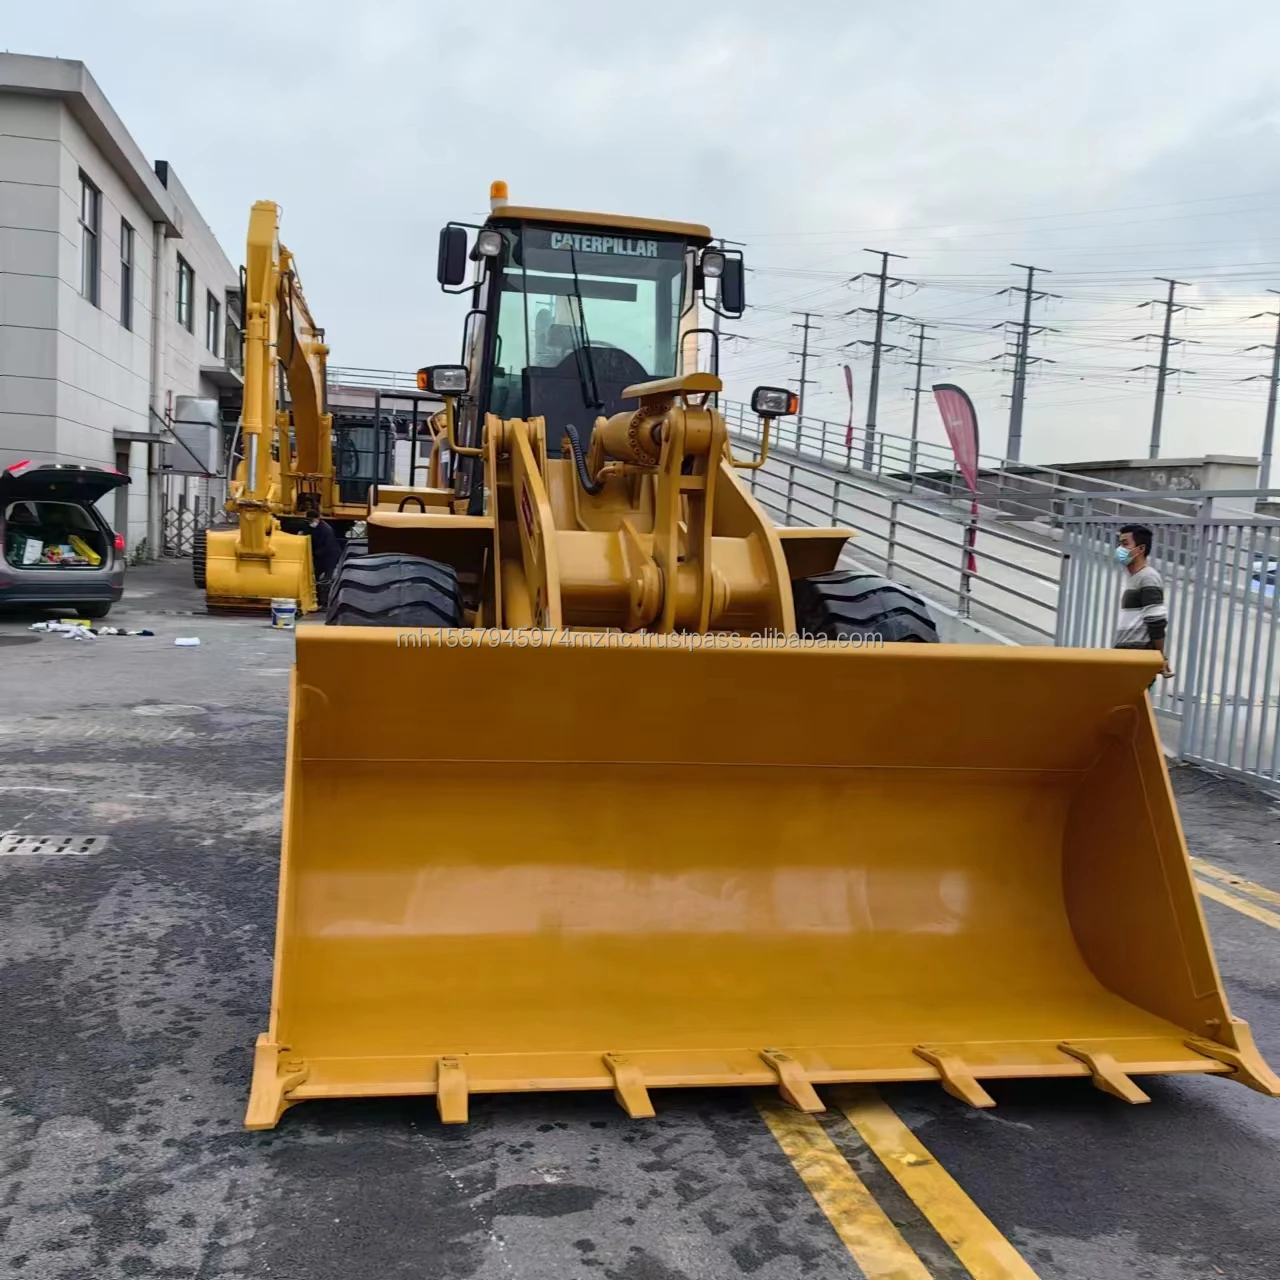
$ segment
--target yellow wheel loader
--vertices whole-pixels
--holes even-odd
[[[433,1094],[443,1122],[466,1121],[471,1094],[532,1090],[611,1090],[631,1117],[653,1115],[655,1088],[773,1084],[797,1108],[821,1110],[817,1087],[836,1082],[933,1080],[973,1106],[991,1106],[991,1080],[1078,1076],[1131,1103],[1147,1100],[1134,1077],[1158,1073],[1218,1073],[1272,1095],[1280,1085],[1227,1003],[1213,958],[1146,693],[1160,658],[1136,652],[939,645],[923,604],[907,590],[838,566],[849,531],[777,528],[753,498],[741,470],[766,460],[737,457],[716,404],[719,377],[679,367],[696,328],[697,296],[729,316],[742,311],[742,260],[715,247],[706,226],[513,206],[499,187],[484,226],[445,228],[438,267],[443,286],[471,293],[463,365],[424,369],[422,383],[444,394],[439,484],[381,497],[368,514],[368,555],[348,557],[331,594],[327,625],[299,629],[292,692],[273,993],[268,1030],[258,1039],[246,1125],[266,1129],[303,1099]],[[761,387],[753,400],[765,428],[792,407],[789,392]]]

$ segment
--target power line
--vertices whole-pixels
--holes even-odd
[[[1000,292],[1009,294],[1020,293],[1024,294],[1024,309],[1017,344],[1008,433],[1005,455],[1006,459],[1017,462],[1020,458],[1023,418],[1031,325],[1030,320],[1033,301],[1060,296],[1034,290],[1034,279],[1036,272],[1049,273],[1046,269],[1018,263],[1011,264],[1027,272],[1026,286],[1016,286]]]
[[[1278,390],[1280,390],[1280,307],[1274,312],[1258,313],[1248,319],[1257,319],[1266,316],[1275,316],[1277,320],[1276,338],[1274,344],[1255,344],[1245,350],[1271,349],[1273,354],[1272,367],[1269,379],[1269,389],[1260,461],[1259,488],[1266,489],[1270,487],[1270,475],[1277,409]],[[1254,375],[1243,381],[1252,381],[1264,375]],[[1269,293],[1280,295],[1280,290],[1268,289]]]
[[[1170,370],[1168,364],[1170,345],[1185,343],[1186,339],[1171,339],[1172,318],[1175,311],[1194,309],[1185,304],[1174,305],[1175,291],[1179,284],[1189,288],[1188,283],[1165,277],[1155,277],[1169,285],[1166,301],[1154,300],[1142,303],[1140,307],[1164,305],[1165,309],[1164,327],[1161,337],[1161,353],[1157,373],[1157,381],[1149,453],[1151,459],[1157,458],[1159,453],[1166,384]],[[1185,369],[1171,370],[1180,374],[1193,372]],[[1138,340],[1156,335],[1139,335]],[[1143,365],[1137,369],[1149,369],[1151,365]]]
[[[907,363],[916,369],[914,386],[910,438],[909,473],[913,487],[917,461],[919,416],[922,390],[922,370],[927,366],[924,360],[924,345],[926,341],[934,341],[938,339],[927,336],[925,322],[917,322],[917,331],[914,336],[918,344],[916,359]]]
[[[872,341],[872,365],[869,388],[867,418],[864,445],[864,469],[870,471],[874,466],[880,368],[883,345],[886,293],[892,279],[888,275],[888,262],[890,258],[905,258],[905,255],[883,251],[864,249],[867,252],[881,256],[881,268],[875,277],[879,282],[877,306],[875,310],[875,335]],[[892,284],[896,286],[911,282],[893,277]],[[861,273],[849,282],[868,277],[869,273]]]
[[[807,377],[809,356],[809,338],[810,332],[814,327],[812,323],[813,312],[802,312],[804,320],[803,324],[793,324],[792,328],[799,328],[803,330],[802,350],[798,352],[790,352],[794,356],[799,356],[801,360],[801,371],[799,380],[798,403],[798,417],[803,420],[806,388],[812,380]]]

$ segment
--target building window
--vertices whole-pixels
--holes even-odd
[[[213,356],[217,357],[219,353],[219,347],[221,316],[221,305],[211,292],[207,292],[206,305],[206,327],[205,344],[208,350]]]
[[[122,326],[127,330],[132,330],[133,307],[134,229],[122,219],[120,231],[120,280],[121,296],[120,319]]]
[[[97,307],[99,300],[100,224],[101,193],[81,170],[80,176],[81,190],[80,223],[81,227],[81,267],[80,290],[84,298]]]
[[[177,255],[177,321],[190,332],[194,333],[194,320],[193,301],[195,289],[195,276],[193,268],[183,259],[181,255]]]

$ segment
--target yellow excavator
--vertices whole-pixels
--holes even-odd
[[[974,1107],[993,1105],[988,1084],[1012,1078],[1082,1077],[1129,1103],[1148,1100],[1136,1079],[1159,1073],[1217,1073],[1274,1096],[1280,1084],[1228,1006],[1207,935],[1146,690],[1161,660],[1141,652],[939,645],[926,607],[910,591],[840,564],[850,531],[776,528],[741,477],[767,460],[769,426],[795,404],[784,389],[757,389],[762,455],[738,457],[717,406],[717,373],[681,367],[680,353],[697,333],[697,299],[731,317],[743,310],[742,263],[695,224],[515,206],[496,184],[485,224],[444,228],[437,273],[444,288],[471,294],[462,364],[424,369],[422,385],[444,395],[440,480],[368,511],[368,555],[347,557],[334,585],[325,626],[300,627],[292,683],[274,979],[269,1025],[257,1042],[246,1125],[269,1129],[293,1103],[335,1097],[433,1095],[443,1122],[466,1121],[471,1095],[522,1090],[610,1090],[631,1117],[653,1115],[653,1089],[774,1084],[795,1107],[820,1111],[819,1086],[840,1082],[933,1080]]]
[[[342,534],[366,515],[366,502],[343,501],[343,486],[334,462],[334,423],[326,404],[327,344],[307,304],[292,253],[279,242],[279,207],[263,200],[251,208],[244,277],[244,389],[239,458],[226,509],[236,517],[235,527],[197,533],[193,556],[193,575],[211,608],[267,608],[274,597],[295,599],[304,614],[318,607],[309,538],[302,530],[309,511],[319,512]],[[288,389],[287,407],[281,396],[281,381]]]

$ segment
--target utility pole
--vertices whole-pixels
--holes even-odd
[[[1010,264],[1027,272],[1027,284],[1000,291],[1007,294],[1024,293],[1024,305],[1019,338],[1016,345],[1013,388],[1005,456],[1008,461],[1020,461],[1024,408],[1031,327],[1031,309],[1033,301],[1060,296],[1034,290],[1034,278],[1037,272],[1051,274],[1047,269],[1016,263]]]
[[[1157,383],[1148,458],[1156,459],[1159,455],[1166,384],[1169,373],[1191,373],[1184,369],[1170,369],[1168,363],[1170,346],[1186,342],[1186,339],[1172,339],[1171,334],[1172,317],[1176,311],[1195,309],[1185,304],[1174,304],[1176,286],[1190,287],[1187,283],[1164,277],[1155,277],[1168,285],[1167,298],[1162,302],[1156,299],[1139,305],[1143,307],[1165,306],[1165,315],[1161,343],[1160,361],[1157,367]],[[1155,337],[1155,334],[1145,334],[1132,339],[1137,341]],[[1139,371],[1151,368],[1149,364],[1130,371]]]
[[[876,250],[865,249],[863,251],[881,256],[881,268],[874,278],[878,278],[878,302],[875,312],[876,319],[874,340],[869,344],[872,348],[872,365],[868,397],[868,406],[864,447],[864,470],[872,470],[874,465],[880,368],[882,352],[885,348],[883,341],[883,329],[886,317],[885,307],[887,288],[909,282],[888,276],[888,262],[890,258],[905,259],[906,255]],[[865,278],[871,273],[862,273],[849,283]],[[890,319],[902,319],[900,315]]]
[[[922,390],[922,374],[926,364],[924,360],[924,343],[937,340],[926,335],[926,323],[917,322],[917,331],[914,336],[918,344],[916,359],[907,363],[916,369],[913,397],[908,475],[910,487],[914,490],[917,466],[919,413]]]
[[[1267,490],[1270,486],[1270,475],[1277,410],[1278,391],[1280,387],[1280,307],[1274,312],[1257,313],[1248,319],[1256,319],[1272,315],[1278,320],[1274,344],[1256,344],[1245,349],[1249,351],[1269,348],[1273,352],[1261,454],[1259,476],[1259,487]],[[1255,375],[1243,381],[1257,380],[1265,375]],[[1269,288],[1268,292],[1280,296],[1280,290]]]
[[[798,424],[803,421],[806,386],[813,380],[807,379],[807,372],[809,353],[809,339],[810,331],[816,327],[812,325],[812,316],[816,313],[802,312],[803,324],[793,324],[792,328],[799,328],[803,330],[802,349],[798,352],[791,352],[791,356],[799,356],[801,360],[801,372],[799,380],[798,405]],[[796,431],[799,437],[799,424]]]
[[[1007,397],[1012,403],[1020,393],[1024,398],[1028,371],[1031,365],[1043,363],[1057,363],[1052,358],[1028,355],[1027,348],[1030,338],[1045,333],[1059,333],[1057,329],[1046,326],[1030,326],[1024,330],[1023,322],[1005,321],[992,327],[1003,329],[1007,336],[1012,329],[1012,351],[1006,350],[989,358],[994,361],[1002,361],[1012,359],[1015,378],[1013,388]],[[1014,417],[1011,406],[1010,438],[1006,445],[1006,461],[1020,461],[1021,424],[1019,417],[1016,436],[1013,431]],[[1059,296],[1043,294],[1039,296]]]

